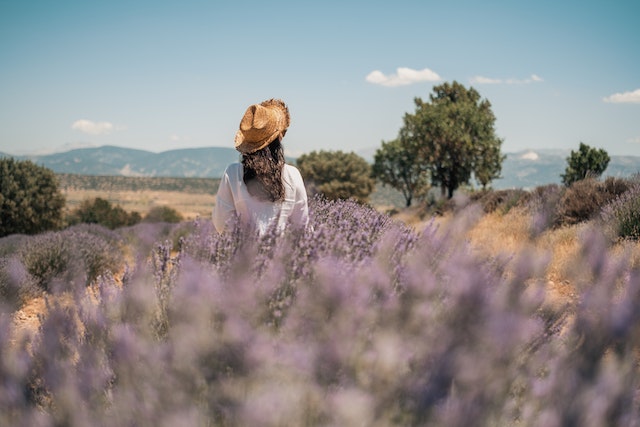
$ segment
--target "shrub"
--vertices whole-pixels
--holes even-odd
[[[610,233],[615,237],[626,239],[640,240],[640,184],[635,184],[632,188],[622,194],[609,204],[602,209],[602,218]]]
[[[12,256],[0,258],[0,314],[5,306],[11,311],[18,309],[32,297],[38,294],[38,286],[25,269],[23,265],[16,256]]]
[[[0,286],[9,287],[30,287],[34,285],[45,291],[51,291],[53,286],[62,286],[64,290],[69,287],[86,285],[93,281],[100,275],[109,272],[117,273],[124,267],[124,257],[121,245],[121,239],[109,231],[96,227],[77,226],[58,232],[49,232],[23,239],[16,247],[15,254],[0,258],[5,264],[4,275],[1,280]],[[10,278],[17,276],[7,269],[9,267],[15,272],[19,270],[15,262],[20,263],[27,274],[22,276],[24,280],[17,281]]]
[[[619,191],[625,191],[626,187],[620,180],[612,179],[608,180],[603,183],[592,178],[588,178],[573,183],[564,193],[560,201],[556,212],[555,223],[556,226],[567,225],[571,225],[590,220],[599,214],[601,209],[610,202],[620,195]]]
[[[633,187],[635,182],[633,176],[631,179],[611,177],[607,177],[603,183],[604,187],[604,191],[608,194],[610,194],[612,198],[616,198],[626,192],[632,187]]]
[[[141,221],[141,215],[137,212],[128,213],[123,208],[118,205],[113,205],[107,200],[98,197],[91,200],[88,199],[83,201],[78,208],[71,212],[67,220],[70,225],[85,223],[92,224],[99,224],[108,228],[113,229],[121,227],[133,225]]]
[[[483,192],[482,196],[479,200],[485,213],[490,213],[499,209],[502,213],[506,213],[514,207],[523,205],[527,203],[531,196],[529,192],[519,189],[510,189],[506,190],[498,190]]]
[[[160,222],[177,223],[183,221],[183,216],[176,210],[168,206],[156,206],[151,208],[144,218],[143,222]]]
[[[62,213],[65,202],[64,197],[60,191],[53,171],[28,161],[18,161],[11,158],[0,158],[0,237],[15,233],[32,234],[60,228],[63,222]]]
[[[365,159],[353,152],[347,153],[340,151],[315,151],[301,156],[297,159],[297,165],[305,182],[308,192],[312,195],[320,194],[331,200],[353,198],[365,203],[375,186],[375,180],[372,176],[372,169]]]
[[[28,239],[28,235],[15,234],[0,238],[0,259],[10,255],[14,254],[19,246],[24,242],[24,240]]]
[[[526,206],[532,212],[533,220],[531,230],[533,235],[537,235],[559,224],[557,217],[557,211],[561,205],[561,201],[566,191],[566,187],[556,184],[550,184],[542,186],[538,186],[531,191],[531,196]]]
[[[76,254],[71,248],[72,242],[65,238],[62,233],[50,232],[34,236],[33,238],[26,240],[19,250],[19,258],[26,270],[40,288],[47,291],[53,280],[57,278],[61,281],[72,281],[79,272],[69,270],[75,266]],[[67,277],[62,276],[67,272]]]

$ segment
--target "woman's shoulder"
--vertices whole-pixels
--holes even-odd
[[[286,171],[288,172],[286,173],[300,174],[300,173],[297,167],[293,165],[286,163],[285,162],[284,169]]]
[[[239,174],[241,175],[242,173],[242,164],[238,162],[234,163],[228,164],[225,170],[225,174],[229,176],[235,176]]]
[[[294,188],[304,188],[304,181],[299,170],[293,165],[285,164],[283,171],[283,178],[284,182]]]

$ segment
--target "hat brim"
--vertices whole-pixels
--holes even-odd
[[[258,142],[254,141],[249,142],[244,140],[244,135],[239,129],[235,136],[235,149],[243,154],[249,154],[261,150],[267,146],[277,138],[279,134],[283,133],[284,130],[278,130],[268,137],[263,140]]]
[[[270,99],[260,103],[261,106],[269,108],[274,108],[280,110],[282,118],[275,131],[270,135],[259,141],[246,141],[244,133],[240,130],[237,131],[234,139],[235,149],[243,154],[249,154],[260,150],[266,147],[280,135],[284,135],[290,124],[290,116],[287,105],[280,99]]]

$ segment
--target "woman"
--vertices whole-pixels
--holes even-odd
[[[244,226],[254,227],[262,235],[273,225],[281,232],[288,223],[303,227],[308,223],[308,212],[307,195],[303,180],[298,169],[285,163],[282,140],[290,124],[289,110],[282,100],[271,99],[258,104],[251,105],[246,111],[235,136],[235,147],[242,155],[241,163],[233,163],[226,168],[220,183],[213,212],[213,222],[218,232],[222,232],[229,227],[233,226],[232,221],[238,220]]]

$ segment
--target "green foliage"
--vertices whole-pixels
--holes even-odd
[[[416,110],[414,114],[407,113],[404,118],[404,124],[399,133],[398,138],[415,147],[411,150],[420,154],[414,160],[429,166],[432,185],[439,185],[443,194],[451,198],[455,190],[465,184],[469,184],[473,176],[484,188],[494,179],[499,177],[502,163],[505,157],[501,153],[500,149],[502,142],[495,134],[494,126],[495,120],[490,103],[487,99],[482,100],[479,93],[473,88],[468,89],[455,81],[451,84],[447,83],[434,87],[434,93],[430,95],[430,102],[425,102],[420,98],[415,98]]]
[[[151,208],[144,218],[144,222],[159,222],[178,223],[184,220],[183,216],[176,210],[168,206],[156,206]]]
[[[564,174],[561,175],[563,184],[569,186],[575,182],[589,177],[594,178],[600,177],[607,167],[610,160],[608,153],[603,149],[599,149],[593,148],[581,142],[578,151],[571,151],[570,155],[567,159],[567,166]]]
[[[64,197],[59,190],[55,175],[51,170],[28,161],[17,161],[11,158],[1,158],[0,163],[0,237],[15,233],[32,234],[60,228],[63,220],[62,213],[65,203]]]
[[[396,139],[388,142],[383,141],[381,146],[376,152],[374,158],[374,164],[372,170],[373,174],[383,185],[387,185],[401,192],[405,199],[407,207],[411,206],[414,196],[425,193],[429,188],[429,169],[425,163],[416,161],[418,153],[414,151],[415,146],[400,139]]]
[[[99,224],[111,229],[126,226],[134,225],[141,221],[141,215],[137,212],[128,213],[119,205],[113,205],[107,200],[97,197],[98,198],[84,200],[78,208],[69,214],[68,221],[70,225],[83,223],[92,224]]]
[[[310,195],[322,194],[327,198],[332,200],[353,198],[361,202],[366,202],[375,185],[375,181],[371,176],[371,167],[363,158],[352,152],[348,153],[340,151],[327,151],[321,150],[302,155],[297,160],[297,165],[302,175]]]

